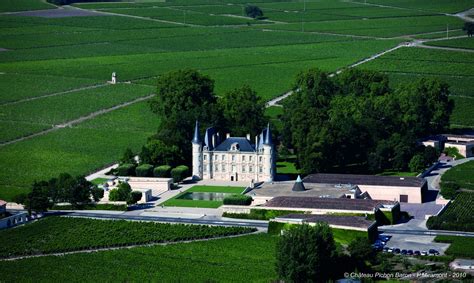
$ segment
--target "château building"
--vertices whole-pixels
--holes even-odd
[[[204,139],[205,140],[201,140],[199,129],[199,124],[197,121],[192,142],[193,166],[192,170],[194,179],[207,179],[231,181],[238,181],[269,182],[273,181],[275,176],[275,157],[274,148],[269,125],[262,131],[260,135],[255,137],[255,143],[251,142],[249,133],[246,137],[232,137],[228,133],[224,139],[220,135],[213,127],[206,129]]]

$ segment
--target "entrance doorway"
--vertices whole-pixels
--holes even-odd
[[[404,203],[408,203],[408,195],[400,195],[400,202]]]

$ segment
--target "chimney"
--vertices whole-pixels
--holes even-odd
[[[256,135],[255,138],[255,150],[257,150],[258,144],[258,135]]]
[[[252,140],[249,138],[251,138],[249,133],[248,135],[247,133],[246,137],[248,141]]]
[[[226,136],[227,139],[230,138],[230,133],[227,133]]]

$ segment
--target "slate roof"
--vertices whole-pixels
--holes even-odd
[[[255,150],[254,146],[250,143],[250,141],[243,137],[230,137],[225,140],[214,149],[214,151],[229,151],[231,147],[232,144],[237,143],[239,147],[239,151],[244,152],[254,152]]]
[[[379,207],[383,205],[393,205],[397,202],[382,200],[360,199],[334,198],[305,197],[300,197],[280,196],[281,197],[276,197],[267,202],[264,206],[271,207],[281,207],[296,208],[319,209],[326,209],[349,210],[371,211],[375,208]]]
[[[348,216],[326,215],[299,214],[288,214],[290,215],[281,216],[276,219],[293,219],[298,220],[300,219],[310,223],[324,222],[330,224],[350,227],[365,228],[367,229],[376,222],[368,220],[361,216]]]
[[[339,174],[311,174],[304,178],[304,182],[309,183],[339,184],[367,185],[384,186],[416,187],[422,187],[425,182],[424,178],[412,177],[384,176],[366,175]]]

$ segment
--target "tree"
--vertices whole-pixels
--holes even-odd
[[[247,5],[245,8],[245,12],[247,16],[255,19],[256,18],[262,18],[263,16],[263,12],[259,7],[252,5]]]
[[[93,189],[92,187],[91,193],[93,200],[96,202],[100,201],[104,196],[104,190],[100,188],[94,187]]]
[[[136,163],[135,159],[135,155],[130,148],[127,148],[124,153],[123,157],[120,160],[120,164],[134,164]]]
[[[142,192],[138,191],[132,191],[130,197],[129,201],[127,202],[130,204],[136,204],[137,202],[141,200],[142,196]]]
[[[67,198],[67,202],[68,202],[74,207],[78,207],[79,205],[88,203],[91,201],[91,197],[92,189],[96,187],[92,184],[92,183],[88,181],[83,177],[77,177],[71,188],[69,188],[69,193]]]
[[[28,195],[24,205],[28,211],[31,216],[31,211],[41,212],[45,212],[49,208],[50,208],[52,204],[48,196],[49,194],[49,184],[45,180],[40,182],[35,182],[32,187],[32,191]]]
[[[470,22],[465,22],[463,28],[464,32],[465,30],[467,34],[471,38],[474,33],[474,23]]]
[[[174,167],[171,171],[171,177],[173,178],[174,182],[178,183],[180,182],[190,175],[190,172],[189,167],[188,167],[184,165],[180,165],[175,168]]]
[[[419,173],[425,169],[426,162],[423,155],[421,154],[415,154],[411,159],[409,163],[409,167],[411,172]]]
[[[118,186],[117,190],[118,196],[118,201],[127,201],[130,197],[132,190],[129,184],[125,182],[121,182]]]
[[[254,136],[258,135],[265,126],[267,122],[263,114],[265,109],[265,103],[249,86],[245,85],[245,86],[230,91],[219,101],[223,114],[225,122],[224,128],[235,136],[244,136],[247,134]]]
[[[427,146],[425,147],[424,148],[423,157],[426,163],[426,165],[430,166],[434,163],[438,161],[439,155],[440,155],[438,150],[435,148],[431,146]]]
[[[142,164],[138,166],[137,166],[135,170],[136,170],[136,176],[139,177],[149,177],[153,176],[153,166],[149,164]]]
[[[157,134],[150,140],[158,140],[168,147],[176,146],[178,150],[174,149],[170,150],[173,156],[173,163],[178,164],[182,162],[190,163],[191,149],[189,143],[192,139],[195,122],[197,119],[203,125],[210,125],[222,120],[216,103],[217,99],[214,93],[214,81],[207,76],[203,75],[196,71],[187,69],[172,72],[162,75],[158,80],[157,91],[157,95],[151,100],[150,104],[152,111],[158,115],[161,119],[160,125]],[[144,161],[155,165],[158,163]],[[164,164],[161,159],[158,164]]]
[[[154,165],[162,164],[166,164],[172,166],[179,164],[178,161],[181,161],[182,158],[176,158],[184,154],[180,150],[176,145],[171,145],[157,139],[150,139],[147,143],[142,149],[140,156],[140,160],[142,163],[146,163]],[[189,142],[188,145],[189,148]]]
[[[373,260],[375,255],[371,245],[368,239],[367,238],[357,237],[356,239],[352,240],[349,244],[347,249],[350,254],[352,259],[356,265],[358,269],[361,269],[365,267],[365,261],[369,261]]]
[[[293,226],[280,237],[277,246],[277,265],[276,267],[279,278],[288,282],[325,282],[331,279],[335,262],[335,254],[336,248],[331,230],[327,224],[323,223],[318,223],[314,226],[310,226],[305,224]]]

